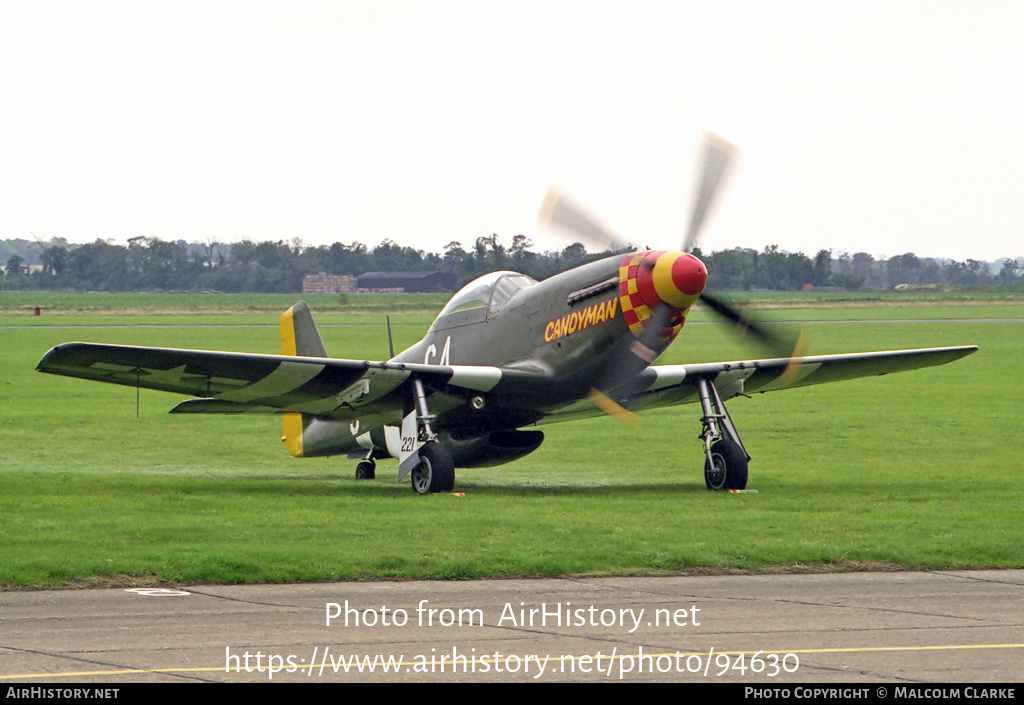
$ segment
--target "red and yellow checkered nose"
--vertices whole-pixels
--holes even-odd
[[[675,337],[685,320],[685,315],[703,291],[707,281],[707,271],[703,263],[696,257],[690,254],[676,251],[645,251],[626,256],[620,266],[620,301],[625,320],[634,334],[639,338],[654,310],[663,303],[675,309],[669,325],[664,332],[667,342]]]
[[[637,288],[645,303],[652,310],[662,302],[666,303],[677,309],[685,309],[692,305],[703,291],[707,280],[707,272],[702,262],[694,256],[686,253],[669,251],[647,253],[636,270]]]

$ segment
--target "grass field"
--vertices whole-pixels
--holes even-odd
[[[704,490],[698,407],[691,405],[649,414],[640,426],[624,426],[606,418],[544,427],[548,439],[539,451],[521,461],[496,468],[457,471],[456,495],[417,496],[398,478],[394,460],[379,463],[376,482],[355,482],[353,465],[340,458],[295,460],[281,447],[279,422],[272,418],[174,417],[166,413],[181,397],[143,390],[136,419],[136,390],[38,374],[33,367],[49,346],[72,340],[278,353],[276,311],[293,303],[294,296],[257,304],[173,314],[126,299],[107,309],[82,306],[33,317],[0,296],[0,422],[4,447],[0,462],[0,587],[59,585],[252,582],[664,573],[734,570],[809,570],[1023,566],[1024,405],[1019,390],[1024,367],[1024,318],[1020,299],[881,298],[851,302],[809,297],[766,302],[774,319],[805,321],[813,354],[977,343],[981,351],[951,366],[733,400],[728,406],[753,457],[749,484],[758,494],[729,495]],[[338,357],[383,358],[388,350],[383,308],[364,307],[361,314],[340,306],[318,316],[329,353]],[[696,314],[662,363],[750,358],[760,353],[737,342],[726,328]],[[417,341],[440,302],[409,300],[393,301],[396,347]]]

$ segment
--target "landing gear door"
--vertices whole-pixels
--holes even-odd
[[[398,456],[399,462],[399,475],[398,480],[402,481],[410,471],[420,463],[419,454],[422,443],[419,438],[419,427],[417,411],[414,407],[404,417],[401,425],[400,444]]]

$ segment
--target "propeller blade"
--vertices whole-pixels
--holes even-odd
[[[627,409],[596,388],[592,388],[588,396],[592,402],[608,415],[617,420],[624,423],[637,423],[640,417]]]
[[[651,313],[644,331],[619,350],[605,368],[590,393],[590,399],[601,409],[619,420],[632,421],[638,417],[622,405],[637,391],[636,382],[641,372],[653,363],[674,310],[664,299]],[[732,143],[710,132],[703,132],[701,138],[699,176],[690,211],[690,219],[682,251],[691,252],[696,246],[708,215],[722,183],[739,152]],[[542,227],[556,226],[577,236],[596,248],[622,251],[631,248],[629,243],[553,186],[547,193],[538,216],[538,222]],[[796,340],[775,334],[753,320],[746,312],[703,292],[699,298],[718,316],[734,323],[741,334],[749,333],[779,357],[791,357],[792,361],[783,376],[795,376],[806,351],[806,341],[801,333]]]
[[[599,408],[621,421],[634,422],[638,417],[621,405],[620,400],[625,400],[637,391],[636,382],[638,375],[645,369],[652,364],[657,356],[656,345],[659,338],[663,336],[672,316],[672,306],[663,303],[654,310],[647,326],[640,337],[632,341],[624,351],[608,366],[599,382],[589,393],[589,397]]]
[[[682,251],[691,252],[697,244],[707,214],[714,200],[723,179],[738,153],[738,149],[730,142],[710,132],[703,132],[701,141],[702,150],[702,163],[699,186],[695,193],[691,211],[690,221]]]
[[[629,245],[623,238],[602,223],[556,187],[551,187],[545,197],[538,215],[538,223],[543,227],[556,226],[587,241],[581,244],[589,244],[599,251],[610,250],[614,251],[627,249]]]
[[[756,322],[748,312],[727,303],[721,299],[705,292],[700,295],[701,301],[716,315],[735,324],[736,333],[741,336],[750,334],[769,349],[778,357],[788,357],[797,358],[802,357],[806,354],[807,346],[807,339],[802,330],[796,337],[778,335],[770,331],[760,323]]]

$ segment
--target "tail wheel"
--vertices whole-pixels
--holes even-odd
[[[370,480],[375,479],[375,463],[371,460],[361,461],[357,466],[355,476],[357,480]]]
[[[446,448],[436,441],[431,441],[424,444],[419,451],[420,462],[411,472],[411,483],[414,490],[420,494],[443,492],[450,492],[454,486],[454,466],[452,456]]]
[[[741,490],[746,488],[748,473],[748,460],[746,454],[738,443],[728,439],[722,439],[713,445],[710,450],[711,458],[705,460],[705,479],[707,488],[711,490]]]

